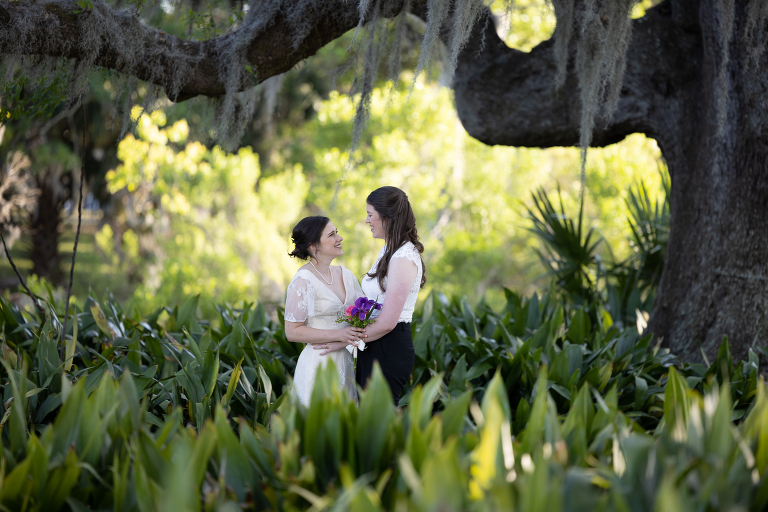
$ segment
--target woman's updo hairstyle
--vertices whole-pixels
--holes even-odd
[[[389,262],[393,254],[401,247],[408,242],[412,242],[420,254],[424,252],[424,248],[418,237],[415,217],[406,193],[397,187],[386,186],[377,189],[370,193],[365,202],[373,207],[381,219],[385,233],[386,249],[374,272],[367,274],[372,279],[376,278],[381,289],[385,292],[384,280],[387,275]],[[420,285],[422,289],[426,281],[426,272],[424,263],[422,258],[422,276]]]
[[[311,216],[304,218],[297,223],[292,232],[292,241],[294,245],[294,249],[288,255],[305,261],[310,258],[310,246],[314,245],[319,243],[324,229],[331,220],[324,216]]]

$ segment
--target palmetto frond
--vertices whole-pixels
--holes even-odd
[[[584,225],[584,210],[583,197],[580,204],[578,217],[574,220],[566,213],[559,187],[557,192],[559,205],[559,211],[553,204],[548,194],[542,187],[531,194],[535,205],[531,208],[526,207],[529,218],[534,225],[528,229],[537,236],[542,246],[536,251],[542,262],[548,269],[547,275],[554,276],[556,284],[578,303],[589,303],[594,299],[597,288],[597,276],[600,272],[601,264],[596,249],[603,240],[592,227],[586,229]]]

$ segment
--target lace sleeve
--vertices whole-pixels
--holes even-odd
[[[310,281],[300,277],[296,277],[291,283],[288,288],[285,309],[285,321],[302,323],[306,321],[308,317],[314,316],[314,304],[315,296],[314,289]]]
[[[392,256],[392,258],[403,258],[413,262],[417,267],[417,268],[421,269],[421,258],[420,254],[413,243],[409,242],[398,249]]]

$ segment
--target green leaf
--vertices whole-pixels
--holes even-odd
[[[448,387],[449,392],[456,391],[462,391],[466,389],[467,372],[466,357],[463,353],[462,355],[456,363],[453,370]]]
[[[178,327],[187,328],[192,332],[200,332],[201,330],[196,318],[200,296],[199,294],[191,298],[190,297],[182,307],[178,314],[177,319]],[[202,361],[202,357],[198,360]]]
[[[489,383],[482,401],[482,409],[484,414],[486,414],[486,410],[491,402],[497,403],[503,413],[505,420],[511,421],[511,410],[508,397],[500,371],[497,371]],[[544,377],[544,381],[546,382],[546,377]]]
[[[648,386],[647,381],[643,378],[635,375],[635,388],[634,409],[640,412],[647,398],[648,390]]]
[[[240,376],[242,369],[242,365],[243,359],[241,358],[240,360],[232,371],[225,395],[222,401],[222,406],[226,407],[230,402],[233,395],[236,389]]]
[[[112,327],[107,320],[101,308],[98,303],[94,303],[90,308],[91,314],[95,322],[99,329],[102,333],[107,335],[110,339],[114,340],[116,333]]]
[[[417,386],[414,390],[409,404],[408,413],[411,423],[415,425],[420,429],[424,429],[432,416],[433,406],[436,399],[442,383],[442,375],[437,375],[428,381],[427,385],[421,386]]]
[[[529,420],[530,414],[530,405],[525,398],[521,398],[518,404],[516,411],[514,423],[514,432],[516,435],[523,431],[527,424]]]
[[[445,407],[441,414],[443,426],[442,425],[443,443],[451,436],[461,437],[466,420],[466,416],[470,401],[472,397],[472,390],[467,390]]]
[[[272,398],[272,394],[273,390],[271,381],[267,375],[261,364],[258,368],[259,372],[259,377],[264,387],[268,408],[271,404]]]
[[[395,416],[392,394],[379,366],[375,361],[372,377],[367,388],[361,395],[357,426],[355,434],[359,457],[358,461],[359,467],[358,475],[374,470],[386,461],[381,459],[384,451],[384,446]]]
[[[568,375],[569,379],[573,376],[575,372],[582,369],[583,363],[583,350],[581,345],[575,345],[569,344],[564,348],[568,358]]]
[[[571,320],[570,325],[566,334],[566,338],[573,343],[581,345],[585,343],[588,335],[591,329],[591,322],[588,316],[583,309],[578,309]]]
[[[435,319],[429,319],[419,325],[418,329],[413,339],[413,344],[416,356],[426,360],[427,356],[429,343],[429,339],[432,335],[432,328],[435,323]]]
[[[71,338],[65,338],[65,348],[64,371],[69,372],[72,366],[75,349],[77,341],[78,331],[78,321],[76,309],[73,308],[72,316],[73,324],[72,322],[73,333]]]
[[[456,438],[436,453],[432,454],[426,458],[420,471],[423,476],[424,498],[427,503],[432,503],[436,510],[454,510],[458,511],[465,510],[465,479],[459,458]]]
[[[189,348],[195,357],[199,365],[203,366],[205,362],[204,358],[198,344],[194,339],[189,333],[186,327],[182,327],[184,336],[188,343]]]
[[[680,419],[687,425],[689,401],[687,396],[689,389],[685,380],[674,367],[670,367],[666,387],[664,398],[664,418],[668,428],[672,427],[678,419],[678,412],[681,416]]]
[[[37,352],[38,370],[40,374],[40,383],[42,384],[55,374],[59,372],[61,365],[57,344],[51,332],[48,320],[41,329],[38,343]]]
[[[218,351],[211,347],[209,347],[205,358],[205,362],[203,366],[203,370],[202,385],[204,390],[204,394],[209,397],[212,397],[214,391],[218,376],[220,360]]]
[[[225,477],[226,483],[234,490],[239,502],[244,502],[253,480],[254,476],[250,462],[240,444],[226,420],[226,414],[220,405],[216,410],[214,421],[217,433],[219,457],[221,470]]]

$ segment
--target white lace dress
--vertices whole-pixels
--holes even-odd
[[[313,273],[305,269],[299,269],[288,287],[285,310],[285,322],[300,322],[311,328],[327,330],[337,330],[346,327],[347,323],[336,323],[338,313],[354,303],[363,293],[357,279],[348,269],[341,267],[346,296],[344,302],[323,282]],[[346,350],[338,350],[323,356],[308,343],[300,355],[295,371],[293,391],[304,405],[309,406],[318,367],[323,366],[329,358],[333,360],[339,373],[340,387],[347,390],[351,398],[357,402],[353,361],[352,355]]]
[[[398,322],[412,322],[413,315],[419,293],[423,271],[421,257],[419,251],[412,242],[407,242],[402,246],[392,255],[392,259],[403,258],[408,260],[415,264],[418,270],[417,275],[412,284],[407,298],[399,318]],[[363,277],[362,284],[362,289],[365,295],[370,299],[374,299],[383,304],[385,299],[385,293],[379,286],[378,279],[370,278],[367,274]],[[386,249],[386,245],[384,245],[381,250],[377,259],[372,266],[370,272],[373,272],[377,268],[379,261],[383,256]],[[372,313],[371,317],[376,318],[381,313],[381,309]],[[384,282],[385,288],[387,283],[387,279],[385,276]]]

